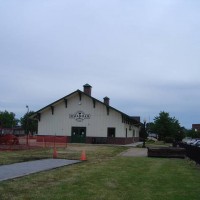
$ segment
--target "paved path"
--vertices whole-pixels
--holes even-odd
[[[0,166],[0,181],[16,178],[31,174],[56,168],[68,165],[74,164],[79,162],[81,161],[75,160],[57,159],[42,159],[44,160],[40,160],[25,162],[12,164],[8,165],[4,165]]]
[[[124,145],[121,146],[135,147],[137,147],[139,145],[143,144],[143,142],[137,142],[133,143]]]
[[[147,149],[145,148],[131,148],[126,151],[121,153],[120,156],[135,157],[146,157],[147,155]]]

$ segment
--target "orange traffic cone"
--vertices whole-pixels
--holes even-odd
[[[54,159],[57,158],[57,151],[55,146],[53,152],[53,157]]]
[[[81,161],[86,161],[87,159],[86,160],[86,155],[85,150],[83,150],[81,156]]]

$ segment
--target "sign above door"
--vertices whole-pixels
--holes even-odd
[[[74,119],[79,122],[81,122],[86,119],[90,119],[90,114],[86,114],[82,111],[78,111],[74,114],[70,114],[69,117],[70,118]]]

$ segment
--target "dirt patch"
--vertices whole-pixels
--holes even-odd
[[[84,144],[67,144],[67,150],[70,151],[83,151],[81,150],[90,151],[96,151],[98,147],[98,146],[87,144],[88,145]]]
[[[101,146],[101,151],[104,147],[104,146],[91,144],[70,144],[72,143],[68,144],[67,145],[66,151],[70,152],[71,151],[75,151],[80,152],[84,150],[89,152],[93,151],[97,151],[99,148],[99,146]],[[106,149],[109,147],[107,146],[105,146],[105,148]]]
[[[71,156],[79,154],[77,155],[81,155],[80,154],[83,150],[87,152],[85,153],[97,151],[98,150],[98,146],[82,144],[67,144],[67,147],[63,149],[63,148],[61,149],[57,148],[57,152],[60,154],[66,155],[66,154]]]

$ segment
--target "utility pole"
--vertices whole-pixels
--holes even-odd
[[[27,133],[25,134],[27,134],[26,141],[27,147],[28,145],[28,140],[29,128],[28,129],[29,125],[29,121],[28,117],[29,113],[29,107],[30,106],[26,105],[27,111],[27,116],[26,129]]]

